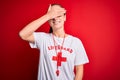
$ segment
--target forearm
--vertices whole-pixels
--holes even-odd
[[[40,26],[41,28],[41,24],[42,25],[49,20],[61,15],[67,11],[63,8],[58,9],[50,7],[52,6],[50,5],[48,9],[48,12],[43,16],[37,19],[30,23],[22,29],[19,33],[20,37],[24,40],[31,41],[29,42],[34,42],[34,39],[33,32],[36,31]]]
[[[82,80],[83,76],[83,65],[78,65],[80,66],[76,66],[76,73],[75,80]]]
[[[27,25],[20,31],[19,35],[22,37],[28,37],[29,36],[40,27],[42,26],[40,25],[42,25],[49,20],[49,16],[47,15],[45,15],[35,20]]]

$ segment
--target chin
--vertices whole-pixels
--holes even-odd
[[[53,25],[54,29],[61,29],[63,27],[59,25],[54,25],[54,27]]]

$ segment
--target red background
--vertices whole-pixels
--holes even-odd
[[[52,3],[59,3],[63,5],[67,10],[67,20],[65,24],[65,28],[66,32],[72,35],[79,37],[82,41],[86,50],[88,56],[90,61],[90,63],[85,65],[84,78],[83,80],[120,80],[120,35],[119,37],[120,31],[120,1],[118,0],[55,0],[23,0],[1,0],[0,3],[0,38],[1,36],[0,43],[0,80],[36,80],[37,78],[38,62],[39,55],[39,51],[35,49],[31,49],[28,44],[28,42],[21,40],[18,34],[21,29],[30,22],[40,17],[45,14],[49,4]],[[43,31],[48,32],[49,27],[48,22],[41,27],[38,31]]]

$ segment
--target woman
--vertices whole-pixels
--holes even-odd
[[[58,4],[51,4],[48,9],[47,13],[41,17],[37,19],[30,23],[21,30],[19,34],[22,39],[27,41],[30,42],[30,46],[33,48],[38,48],[40,51],[39,71],[38,72],[38,80],[82,80],[83,74],[83,66],[84,64],[89,62],[85,51],[81,41],[78,38],[74,37],[73,36],[66,33],[65,32],[64,27],[64,23],[66,20],[66,12],[65,8]],[[34,32],[41,26],[48,21],[50,25],[52,30],[51,33],[38,32]],[[74,73],[74,66],[76,70],[76,76]]]

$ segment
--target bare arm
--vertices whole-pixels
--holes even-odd
[[[33,33],[35,31],[42,25],[47,21],[49,20],[49,16],[47,15],[45,15],[35,20],[24,27],[19,33],[20,37],[24,40],[32,42],[34,42]]]
[[[83,65],[77,65],[76,68],[76,73],[75,80],[82,80],[83,76]]]
[[[40,27],[46,22],[50,19],[54,18],[64,13],[65,13],[65,9],[64,8],[58,9],[53,8],[52,9],[51,4],[48,9],[48,12],[46,14],[39,18],[30,23],[23,28],[19,33],[20,37],[24,40],[31,42],[34,42],[33,32],[35,31]]]

